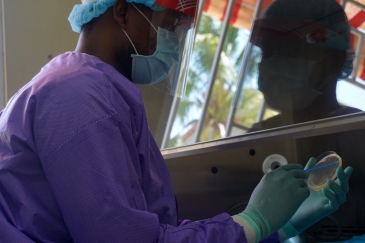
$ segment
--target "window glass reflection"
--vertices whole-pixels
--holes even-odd
[[[251,39],[251,43],[260,48],[262,57],[258,64],[258,76],[257,80],[258,88],[264,95],[265,103],[271,108],[280,112],[280,114],[256,123],[249,131],[254,131],[283,126],[303,122],[359,112],[362,111],[354,107],[346,106],[338,102],[336,92],[338,80],[348,78],[353,70],[354,52],[350,43],[350,26],[343,8],[337,3],[333,1],[321,1],[320,5],[318,1],[294,1],[278,0],[271,4],[255,22]]]
[[[334,1],[325,0],[318,4],[316,0],[306,1],[298,1],[277,0],[263,9],[253,23],[252,34],[247,29],[230,27],[225,40],[212,93],[207,110],[203,115],[203,105],[207,97],[207,90],[214,55],[218,45],[222,22],[207,15],[203,15],[196,41],[193,64],[190,69],[187,96],[179,102],[168,147],[179,146],[278,127],[310,121],[355,113],[365,110],[364,100],[365,95],[364,42],[365,36],[362,29],[365,25],[354,26],[353,19],[360,13],[361,9],[349,2],[342,6]],[[200,132],[197,128],[200,119],[204,125]]]

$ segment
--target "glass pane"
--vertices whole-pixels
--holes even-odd
[[[251,54],[247,60],[249,67],[243,75],[243,84],[241,92],[241,102],[237,104],[233,123],[253,127],[246,131],[251,132],[299,123],[360,112],[364,110],[363,96],[365,87],[362,79],[365,75],[363,57],[364,34],[360,31],[350,34],[351,28],[346,17],[351,15],[349,11],[344,11],[343,7],[334,1],[326,1],[321,6],[312,1],[307,2],[282,0],[273,3],[255,20],[250,39],[251,44],[253,45]],[[256,93],[260,93],[264,103],[261,107],[257,104],[259,98],[252,99],[246,90],[250,88],[256,89]],[[242,122],[238,117],[249,116],[250,112],[252,119],[256,116],[256,120],[250,124]],[[249,104],[242,106],[244,99],[249,100]],[[358,52],[358,58],[353,61],[355,57],[354,51]],[[245,110],[247,106],[251,108]]]
[[[223,25],[221,12],[215,15],[217,19],[203,14],[197,37],[193,61],[189,74],[189,80],[186,99],[180,100],[170,139],[169,147],[191,144],[197,142],[219,139],[228,136],[235,136],[250,132],[332,117],[361,112],[365,109],[363,98],[365,93],[365,50],[364,46],[365,32],[365,11],[355,4],[347,1],[343,7],[336,2],[326,1],[323,5],[313,5],[316,1],[311,1],[301,8],[297,6],[300,2],[287,0],[275,1],[266,0],[261,3],[263,8],[258,14],[259,18],[252,21],[252,34],[249,22],[246,18],[243,24],[237,24],[241,15],[235,16],[237,21],[229,27],[223,46],[211,96],[206,113],[202,114],[207,95],[207,88],[209,84],[213,60],[218,47]],[[253,19],[253,8],[247,12],[249,18]],[[199,135],[197,129],[200,121],[203,125]],[[220,9],[218,5],[213,8],[215,14]],[[362,22],[357,20],[363,18]]]
[[[239,76],[246,44],[249,38],[249,31],[230,26],[227,33],[223,49],[221,53],[218,69],[211,97],[205,118],[202,131],[198,140],[196,132],[198,122],[202,115],[203,106],[207,96],[210,75],[211,75],[212,64],[219,41],[222,27],[222,22],[215,18],[203,14],[196,39],[193,56],[193,61],[188,75],[189,79],[185,97],[179,101],[178,111],[175,118],[172,132],[170,136],[170,141],[168,147],[180,146],[195,143],[196,140],[205,141],[224,137],[226,132],[226,125],[232,100],[235,94],[238,77]],[[257,91],[251,90],[256,96]],[[246,123],[250,123],[249,118]]]
[[[200,22],[192,57],[192,61],[188,75],[188,80],[185,95],[185,97],[179,101],[177,113],[175,117],[172,131],[170,135],[170,139],[168,147],[172,147],[195,143],[195,133],[198,121],[200,119],[202,108],[206,95],[206,88],[208,84],[210,72],[212,68],[212,64],[216,50],[218,45],[219,39],[221,33],[222,23],[218,20],[203,14]]]
[[[205,118],[202,132],[200,137],[200,141],[205,141],[224,137],[226,132],[226,125],[230,108],[235,92],[242,62],[245,47],[249,37],[249,32],[244,30],[231,27],[229,27],[222,52],[217,74],[214,84],[213,90]],[[255,90],[253,95],[256,95]]]

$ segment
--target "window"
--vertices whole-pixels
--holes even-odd
[[[162,144],[162,148],[174,147],[239,135],[252,131],[254,125],[280,114],[280,110],[274,108],[265,101],[264,95],[258,88],[258,64],[261,60],[261,50],[249,42],[251,26],[255,17],[271,2],[260,0],[252,2],[228,0],[219,1],[205,1],[204,13],[200,17],[200,21],[190,69],[188,76],[188,83],[185,97],[181,99],[175,98],[174,107],[170,115],[173,119],[168,123],[164,140]],[[351,24],[351,43],[357,55],[353,63],[354,69],[350,77],[338,81],[336,93],[337,99],[340,105],[356,108],[351,112],[358,112],[365,109],[363,100],[365,83],[364,55],[363,44],[364,46],[365,8],[361,3],[350,0],[341,3]]]

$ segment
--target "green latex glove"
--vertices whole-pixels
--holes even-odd
[[[256,235],[256,242],[264,239],[282,227],[293,215],[306,198],[309,196],[309,191],[305,181],[308,177],[309,173],[303,171],[303,166],[298,164],[288,164],[290,165],[285,165],[265,175],[252,193],[247,208],[239,215],[249,222],[255,231]]]
[[[319,191],[315,191],[309,188],[310,192],[310,195],[303,203],[287,224],[281,229],[286,236],[290,238],[295,236],[315,223],[326,216],[336,211],[342,203],[343,204],[346,200],[346,193],[349,191],[348,180],[352,174],[353,168],[350,166],[344,170],[340,167],[336,170],[337,175],[337,179],[334,181],[329,180],[326,187]],[[305,169],[314,167],[317,162],[316,158],[310,158],[307,164]]]

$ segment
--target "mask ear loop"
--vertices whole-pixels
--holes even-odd
[[[137,55],[139,55],[132,41],[129,36],[123,28],[121,28],[122,30],[125,34],[129,40],[133,47]]]
[[[150,23],[150,24],[157,33],[158,31],[157,30],[151,22],[138,8],[132,3],[131,4],[145,19]]]
[[[130,4],[147,20],[156,32],[158,31],[156,29],[151,22],[133,3]],[[133,47],[137,55],[139,55],[132,41],[129,36],[123,28],[122,29],[122,30],[125,34],[129,40]]]

